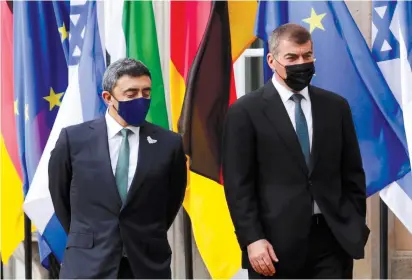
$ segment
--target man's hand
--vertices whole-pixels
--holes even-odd
[[[271,276],[275,274],[275,268],[272,261],[279,262],[276,256],[273,247],[266,239],[262,239],[248,245],[247,249],[249,260],[253,268],[256,272],[265,276]]]

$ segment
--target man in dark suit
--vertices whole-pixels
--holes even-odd
[[[122,59],[110,65],[103,78],[103,98],[109,107],[105,117],[63,129],[52,153],[49,164],[49,187],[56,214],[68,235],[66,249],[60,273],[60,278],[117,278],[121,279],[140,278],[171,278],[171,251],[167,238],[167,232],[180,208],[184,197],[186,182],[186,159],[183,149],[181,136],[144,121],[150,105],[151,81],[150,71],[140,62],[132,59]]]
[[[266,60],[274,72],[273,79],[261,88],[239,99],[229,109],[224,130],[223,151],[223,175],[227,202],[240,246],[243,252],[243,266],[249,270],[249,278],[352,278],[353,259],[364,258],[364,248],[369,232],[365,222],[366,210],[365,177],[356,134],[349,105],[345,99],[331,92],[309,85],[314,72],[312,41],[310,33],[304,28],[295,24],[285,24],[272,32],[269,43],[270,52]]]

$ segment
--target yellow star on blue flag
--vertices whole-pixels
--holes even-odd
[[[50,112],[55,106],[60,106],[61,104],[61,98],[64,93],[58,93],[56,94],[53,88],[50,88],[50,92],[48,96],[42,97],[49,102],[49,108]]]
[[[326,13],[323,13],[318,15],[314,9],[315,8],[311,8],[311,14],[309,18],[307,18],[303,19],[303,22],[308,23],[310,26],[310,33],[311,33],[317,28],[322,29],[320,30],[325,30],[323,24],[322,25],[322,20],[326,15]]]
[[[64,22],[63,21],[63,25],[60,27],[58,29],[61,36],[61,41],[63,42],[67,37],[68,39],[68,32],[65,26]]]

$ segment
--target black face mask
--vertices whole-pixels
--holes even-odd
[[[315,72],[314,62],[309,62],[307,63],[291,65],[284,66],[286,71],[286,79],[281,78],[285,81],[285,82],[292,90],[296,91],[300,91],[309,85],[310,82]]]

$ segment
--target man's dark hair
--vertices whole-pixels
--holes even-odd
[[[308,41],[312,41],[311,35],[309,31],[302,26],[297,24],[289,23],[280,26],[275,29],[271,34],[269,38],[269,49],[272,54],[277,55],[278,51],[277,49],[279,45],[281,40],[291,41],[297,44],[301,45],[307,43]]]
[[[117,82],[121,77],[127,75],[132,77],[136,77],[147,76],[151,79],[151,75],[149,69],[140,61],[130,58],[124,58],[120,59],[109,65],[104,74],[103,79],[103,90],[111,93]]]

